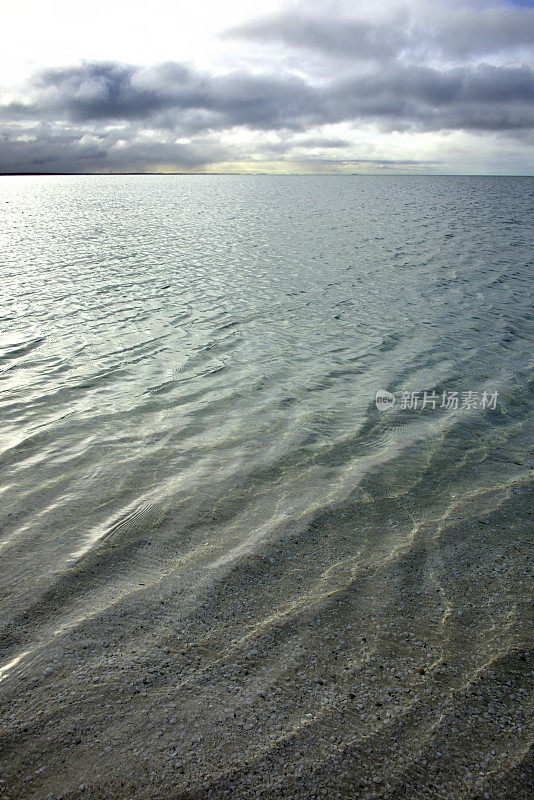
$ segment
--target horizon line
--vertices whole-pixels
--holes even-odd
[[[153,175],[164,176],[245,176],[271,176],[282,177],[286,176],[301,177],[333,177],[337,176],[350,177],[479,177],[534,177],[534,173],[458,173],[452,172],[448,173],[392,172],[310,172],[306,173],[300,172],[258,172],[246,171],[240,172],[230,171],[202,172],[174,171],[164,172],[160,171],[96,172],[68,172],[14,171],[9,172],[0,172],[0,177],[45,176],[101,176],[99,177]]]

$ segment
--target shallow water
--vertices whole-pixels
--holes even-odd
[[[425,665],[454,664],[448,692],[469,685],[480,670],[521,653],[527,643],[527,564],[531,523],[527,494],[531,478],[533,329],[534,178],[472,177],[254,176],[70,176],[0,178],[0,247],[4,255],[0,307],[0,595],[2,607],[0,674],[16,696],[22,681],[35,681],[10,732],[21,764],[35,745],[20,748],[18,724],[36,714],[61,715],[74,668],[82,669],[77,685],[101,673],[110,693],[124,680],[107,665],[110,657],[135,674],[163,648],[185,660],[195,693],[212,670],[221,670],[207,694],[232,708],[258,706],[256,679],[282,692],[256,734],[249,733],[252,757],[235,731],[227,734],[228,762],[250,771],[252,761],[272,749],[272,742],[314,724],[316,743],[335,733],[346,746],[380,730],[380,719],[334,721],[338,700],[297,697],[299,670],[359,669],[376,656],[408,667],[415,656],[387,638],[398,624],[407,643],[424,639]],[[239,652],[252,647],[258,660],[226,698],[225,670]],[[212,716],[187,699],[176,724],[213,724]],[[212,791],[221,764],[211,743],[204,757]],[[374,394],[381,388],[397,394],[392,410],[377,410]],[[61,785],[74,791],[80,769],[66,763]],[[343,629],[345,642],[340,658],[324,656]],[[309,759],[315,770],[332,756],[324,746]],[[401,392],[419,393],[419,408],[404,408]],[[419,728],[407,740],[406,764],[423,734]],[[285,673],[294,663],[294,690],[284,699]],[[459,392],[459,408],[441,407],[451,392]],[[477,408],[461,408],[469,391],[475,393]],[[432,726],[444,712],[437,704],[427,723]],[[425,390],[439,399],[420,408]],[[408,714],[406,702],[397,702],[398,715]],[[81,708],[93,702],[90,687]],[[129,740],[138,723],[128,722]]]

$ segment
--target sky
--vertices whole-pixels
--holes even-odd
[[[0,172],[187,172],[534,174],[534,2],[530,0],[220,0],[84,0],[18,0],[3,9],[0,54]]]

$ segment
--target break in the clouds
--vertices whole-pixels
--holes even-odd
[[[334,2],[283,5],[277,12],[222,29],[214,39],[216,56],[208,66],[204,58],[137,64],[113,60],[90,60],[38,68],[18,86],[3,86],[0,107],[0,171],[5,172],[60,171],[243,170],[485,172],[532,173],[534,116],[534,9],[523,3],[444,2],[367,4]]]

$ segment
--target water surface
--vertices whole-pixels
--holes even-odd
[[[0,247],[4,255],[0,291],[0,595],[2,608],[1,673],[17,696],[21,683],[32,688],[19,702],[9,753],[21,771],[44,731],[33,732],[25,747],[15,744],[27,719],[62,716],[65,695],[84,686],[64,725],[88,715],[93,675],[102,676],[109,709],[131,683],[139,714],[154,692],[172,706],[171,679],[161,678],[157,690],[137,687],[138,676],[165,651],[193,694],[218,699],[216,712],[182,695],[168,732],[175,744],[195,720],[206,746],[197,744],[213,792],[226,762],[255,774],[254,787],[268,780],[256,764],[278,741],[308,731],[316,749],[301,770],[304,776],[331,763],[330,736],[347,748],[422,707],[407,693],[385,712],[336,714],[366,684],[348,673],[380,660],[421,682],[428,669],[449,665],[443,697],[470,685],[479,671],[516,659],[527,643],[526,617],[532,427],[534,178],[473,177],[255,176],[62,176],[0,178]],[[432,699],[406,739],[406,754],[389,779],[399,781],[434,726],[438,733],[445,707]],[[57,759],[63,787],[96,780],[90,754],[110,760],[94,743],[77,765]],[[226,707],[257,719],[246,740],[225,721],[222,739],[213,720]],[[512,723],[503,740],[503,775],[522,759],[525,743]],[[148,733],[137,717],[124,725],[136,765]],[[401,392],[439,396],[436,408],[401,408]],[[92,719],[102,741],[123,741],[119,723]],[[374,399],[379,388],[397,394],[391,411],[378,411]],[[311,697],[297,693],[319,675],[325,687]],[[461,408],[463,392],[475,392],[479,408]],[[480,408],[483,393],[499,393],[495,408]],[[441,398],[458,391],[459,408],[441,407]],[[271,708],[257,695],[261,684],[274,692]],[[35,793],[55,787],[45,770]],[[227,670],[240,674],[236,691],[228,689]],[[379,676],[365,695],[389,688]],[[251,663],[245,675],[238,672],[244,651]]]

